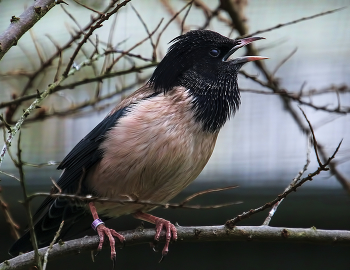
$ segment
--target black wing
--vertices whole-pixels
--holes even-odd
[[[93,165],[101,159],[103,154],[99,149],[100,144],[104,141],[106,132],[116,125],[116,123],[127,111],[127,106],[108,116],[101,122],[72,149],[70,153],[66,156],[58,167],[58,169],[64,169],[63,173],[56,184],[61,188],[63,193],[75,194],[80,188],[80,194],[84,195],[92,192],[84,185],[84,181],[81,181],[83,186],[79,187],[80,178],[83,177],[83,171],[87,172]],[[33,217],[35,224],[35,232],[37,237],[39,248],[50,244],[62,220],[66,221],[61,234],[61,238],[79,221],[88,217],[91,221],[91,215],[87,215],[85,206],[81,203],[73,203],[69,200],[62,198],[56,198],[48,197],[43,202]],[[20,252],[25,252],[33,249],[30,240],[30,235],[28,231],[10,248],[9,253],[15,257]],[[90,223],[85,221],[77,231],[87,229]]]
[[[126,112],[128,108],[123,108],[108,116],[103,120],[89,133],[75,146],[61,162],[57,169],[64,169],[63,173],[56,184],[61,188],[63,193],[75,194],[79,188],[79,182],[85,169],[85,172],[101,159],[103,153],[98,149],[101,143],[104,141],[106,132],[116,125],[116,123]],[[34,216],[34,220],[38,217],[43,209],[54,200],[52,197],[48,197],[38,209]],[[83,195],[91,192],[84,187],[80,187]]]

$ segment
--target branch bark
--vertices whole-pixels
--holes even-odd
[[[52,8],[56,5],[56,0],[37,0],[30,6],[18,17],[12,16],[12,19],[9,18],[10,22],[11,22],[9,26],[5,31],[5,32],[0,35],[0,61],[12,46],[16,46],[19,39],[43,17]]]
[[[222,225],[219,226],[183,227],[177,225],[178,235],[178,242],[198,242],[221,241],[232,241],[271,242],[269,241],[280,242],[318,244],[333,245],[345,245],[350,246],[350,231],[338,230],[319,230],[313,227],[308,229],[261,226],[238,226],[233,229],[229,229]],[[49,260],[63,257],[78,252],[95,250],[99,242],[98,236],[91,236],[61,243],[55,244],[49,254]],[[135,245],[145,243],[152,242],[154,238],[154,229],[148,229],[136,228],[138,229],[120,232],[126,239],[126,246]],[[5,261],[0,264],[0,270],[15,269],[26,269],[34,263],[34,252],[30,252]],[[166,232],[162,231],[160,241],[164,242]],[[44,255],[48,247],[39,250],[40,255]],[[121,248],[123,244],[117,243]],[[107,243],[105,247],[110,247]]]

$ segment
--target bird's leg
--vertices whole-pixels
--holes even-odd
[[[166,219],[159,218],[149,214],[141,212],[137,212],[132,215],[136,218],[152,223],[156,225],[156,229],[155,240],[158,241],[159,239],[162,228],[164,227],[166,231],[166,242],[164,247],[162,253],[163,256],[167,255],[169,246],[171,239],[175,240],[176,242],[177,238],[177,230],[175,226],[169,221],[165,220]]]
[[[123,236],[115,231],[115,230],[107,228],[102,221],[103,220],[100,220],[93,202],[90,202],[89,205],[94,221],[92,224],[93,229],[96,230],[99,236],[99,242],[98,249],[97,247],[98,253],[102,248],[102,247],[104,240],[106,234],[108,238],[110,243],[111,251],[111,259],[114,261],[116,257],[115,244],[115,243],[114,237],[117,237],[122,244],[125,240],[124,236]]]

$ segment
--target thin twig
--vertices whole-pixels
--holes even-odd
[[[280,61],[280,63],[276,65],[275,69],[272,71],[271,76],[274,77],[279,68],[285,63],[297,52],[297,48],[296,47],[293,51]]]
[[[22,157],[21,153],[22,151],[20,147],[21,137],[21,131],[18,136],[17,149],[17,153],[18,159],[15,165],[18,169],[20,177],[19,176],[22,191],[24,200],[24,204],[26,211],[29,227],[31,241],[34,251],[35,257],[34,255],[34,260],[39,270],[42,270],[42,263],[40,255],[38,251],[38,245],[36,235],[34,229],[34,225],[31,210],[31,204],[30,199],[28,195],[27,187],[24,175],[23,167],[22,162]]]
[[[35,37],[35,36],[32,29],[29,29],[29,32],[34,45],[35,49],[40,60],[41,66],[44,62],[44,58],[41,51],[39,47],[39,44]]]
[[[273,200],[255,209],[252,209],[239,215],[234,218],[230,220],[226,221],[225,225],[230,229],[234,228],[237,223],[244,219],[246,219],[255,214],[271,208],[279,201],[287,196],[294,191],[296,191],[298,187],[302,186],[305,182],[310,181],[312,181],[315,176],[319,174],[323,171],[328,171],[327,167],[334,158],[338,151],[341,145],[342,141],[338,144],[338,145],[332,156],[328,158],[328,159],[323,165],[319,167],[312,173],[308,174],[308,176],[302,179],[290,189],[283,193],[279,195]]]
[[[193,0],[189,3],[191,3],[189,6],[189,7],[186,12],[183,19],[182,18],[181,26],[181,30],[180,34],[181,36],[184,32],[184,30],[185,22],[190,11],[194,0]]]
[[[82,35],[85,35],[84,31],[77,20],[76,19],[62,4],[61,7],[63,10],[68,16],[76,25],[79,29],[80,32],[84,34]],[[90,38],[88,38],[88,41],[93,45],[94,45]]]
[[[347,7],[341,7],[343,8],[339,8],[331,10],[325,12],[317,13],[317,14],[305,17],[295,20],[286,23],[280,24],[279,24],[270,28],[259,30],[255,32],[241,36],[240,38],[243,38],[258,35],[262,33],[268,32],[276,29],[294,24],[304,21],[314,19],[314,18],[337,12],[346,8]]]
[[[66,89],[72,89],[78,86],[94,82],[102,81],[104,79],[110,78],[118,76],[125,75],[131,73],[135,73],[140,72],[145,69],[151,68],[157,65],[159,63],[151,63],[143,66],[137,67],[132,67],[126,70],[119,71],[115,72],[111,72],[107,74],[103,74],[95,77],[89,78],[85,78],[79,81],[74,82],[66,85],[59,85],[53,89],[52,88],[52,93],[53,93]],[[25,96],[24,96],[11,101],[7,102],[0,103],[0,109],[6,107],[10,106],[14,104],[20,104],[25,101],[33,99],[38,97],[38,94],[33,94]]]
[[[110,73],[113,67],[124,55],[128,53],[134,49],[139,46],[147,40],[151,38],[158,29],[160,26],[163,20],[162,18],[161,20],[153,31],[147,37],[143,39],[139,42],[135,44],[128,50],[124,52],[113,61],[112,62],[106,69],[105,74],[106,74]]]
[[[0,169],[0,174],[3,174],[18,181],[19,183],[20,181],[20,179],[14,175],[1,170]]]
[[[184,205],[181,203],[163,203],[134,199],[133,200],[134,196],[123,195],[123,197],[129,198],[124,200],[122,199],[107,198],[101,197],[97,197],[89,195],[85,196],[73,195],[75,194],[55,193],[55,194],[44,192],[39,192],[31,194],[29,197],[28,195],[28,200],[32,200],[36,197],[46,197],[59,198],[63,198],[71,200],[78,200],[82,201],[86,203],[91,202],[110,202],[122,204],[135,204],[140,205],[153,206],[173,209],[173,208],[196,209],[215,209],[234,205],[243,203],[241,201],[225,203],[224,204],[208,205],[202,206],[204,205]]]
[[[324,167],[324,166],[321,161],[318,154],[317,143],[317,142],[314,132],[313,128],[305,113],[302,108],[299,107],[299,108],[303,114],[309,126],[311,133],[312,133],[313,141],[314,148],[317,159],[317,161],[320,167]]]
[[[66,109],[61,111],[52,111],[51,113],[47,113],[40,115],[38,115],[32,118],[27,119],[24,124],[26,124],[38,121],[42,121],[49,118],[54,117],[65,117],[71,115],[75,115],[83,109],[89,107],[93,107],[92,112],[96,113],[98,111],[103,110],[107,108],[110,108],[112,104],[104,103],[103,107],[96,107],[96,105],[116,96],[123,94],[123,93],[133,89],[141,84],[145,83],[148,79],[141,79],[119,90],[110,93],[100,97],[95,98],[91,100],[86,101],[79,104],[74,104]],[[41,165],[53,165],[49,164],[45,163]],[[90,113],[85,111],[84,114]],[[112,105],[115,106],[115,101]],[[24,165],[31,165],[26,163]],[[0,126],[1,128],[1,123]]]
[[[0,168],[8,148],[17,132],[19,131],[23,123],[30,113],[34,111],[37,107],[46,97],[52,93],[53,89],[59,85],[62,81],[64,79],[60,79],[54,83],[49,86],[49,88],[36,99],[34,101],[24,112],[16,124],[11,130],[11,132],[8,136],[2,149],[0,153]]]
[[[192,1],[188,3],[176,13],[172,17],[163,28],[160,32],[157,38],[155,45],[156,49],[158,47],[160,40],[161,37],[164,32],[170,24],[175,18],[177,18],[178,15],[190,5],[192,4]]]
[[[2,191],[2,187],[0,185],[0,207],[4,214],[5,220],[9,225],[10,226],[10,230],[12,235],[16,240],[20,238],[19,229],[19,227],[14,221],[9,210],[8,204],[6,203],[5,202],[1,194]]]
[[[311,142],[311,140],[310,136],[307,136],[307,144],[306,161],[304,166],[301,171],[299,171],[297,175],[291,182],[284,191],[285,192],[294,187],[298,182],[307,169],[310,163]],[[275,204],[270,211],[268,215],[262,225],[264,226],[268,226],[273,216],[277,210],[277,209],[284,199],[283,197],[281,200],[276,203]]]
[[[238,186],[236,185],[234,186],[230,186],[222,188],[218,188],[212,189],[207,190],[198,192],[188,197],[179,204],[179,205],[183,206],[184,205],[193,199],[198,196],[215,192],[223,191],[238,188]]]
[[[228,19],[220,14],[220,6],[218,6],[215,10],[211,10],[203,1],[199,0],[194,0],[194,2],[193,2],[195,6],[203,11],[205,18],[206,16],[206,20],[205,22],[200,29],[206,29],[209,25],[212,19],[216,17],[218,21],[222,22],[227,25],[227,26],[233,30],[234,28],[234,26],[231,20]]]
[[[74,2],[83,7],[89,10],[99,14],[99,15],[103,15],[103,13],[87,6],[83,4],[76,0],[73,0]]]
[[[56,188],[59,194],[63,193],[62,192],[62,190],[58,185],[54,179],[50,177],[51,181]]]
[[[64,220],[63,220],[60,225],[58,230],[55,235],[54,238],[47,249],[45,253],[44,258],[43,270],[46,270],[46,268],[48,261],[48,256],[50,251],[52,250],[53,246],[57,240],[59,236],[64,224]]]
[[[94,24],[96,25],[91,26],[89,30],[84,36],[84,37],[79,43],[77,47],[74,51],[69,61],[65,70],[62,75],[63,77],[67,77],[70,70],[77,55],[81,48],[93,33],[98,28],[102,27],[102,23],[107,20],[114,14],[119,11],[120,8],[124,7],[127,3],[131,1],[132,0],[125,0],[119,4],[111,11],[104,15],[100,15],[100,19]]]
[[[152,36],[149,30],[147,25],[138,12],[131,3],[131,6],[136,15],[142,24],[145,29],[146,32],[150,38],[149,37],[150,43],[151,45],[153,50],[151,51],[153,51],[152,56],[152,61],[156,61],[156,51],[155,53],[156,47],[153,41]]]
[[[337,170],[336,166],[338,163],[331,162],[329,165],[330,171],[331,174],[335,176],[338,181],[347,192],[350,196],[350,180],[345,177],[339,170]],[[317,146],[320,154],[323,160],[326,161],[328,156],[324,148],[324,147],[319,144]]]

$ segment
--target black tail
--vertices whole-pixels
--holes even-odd
[[[92,220],[91,215],[87,215],[86,208],[82,205],[76,205],[65,199],[61,198],[56,198],[53,202],[48,208],[48,209],[36,223],[34,229],[36,236],[39,249],[40,248],[47,246],[51,243],[63,220],[65,222],[60,234],[60,238],[64,237],[69,232],[72,237],[71,230],[72,226],[76,227],[75,234],[79,232],[84,231],[89,228],[91,222],[87,221],[82,223],[77,221],[83,221],[85,216]],[[21,252],[25,253],[33,250],[33,248],[29,231],[27,231],[21,238],[17,240],[9,250],[9,255],[16,256]]]

